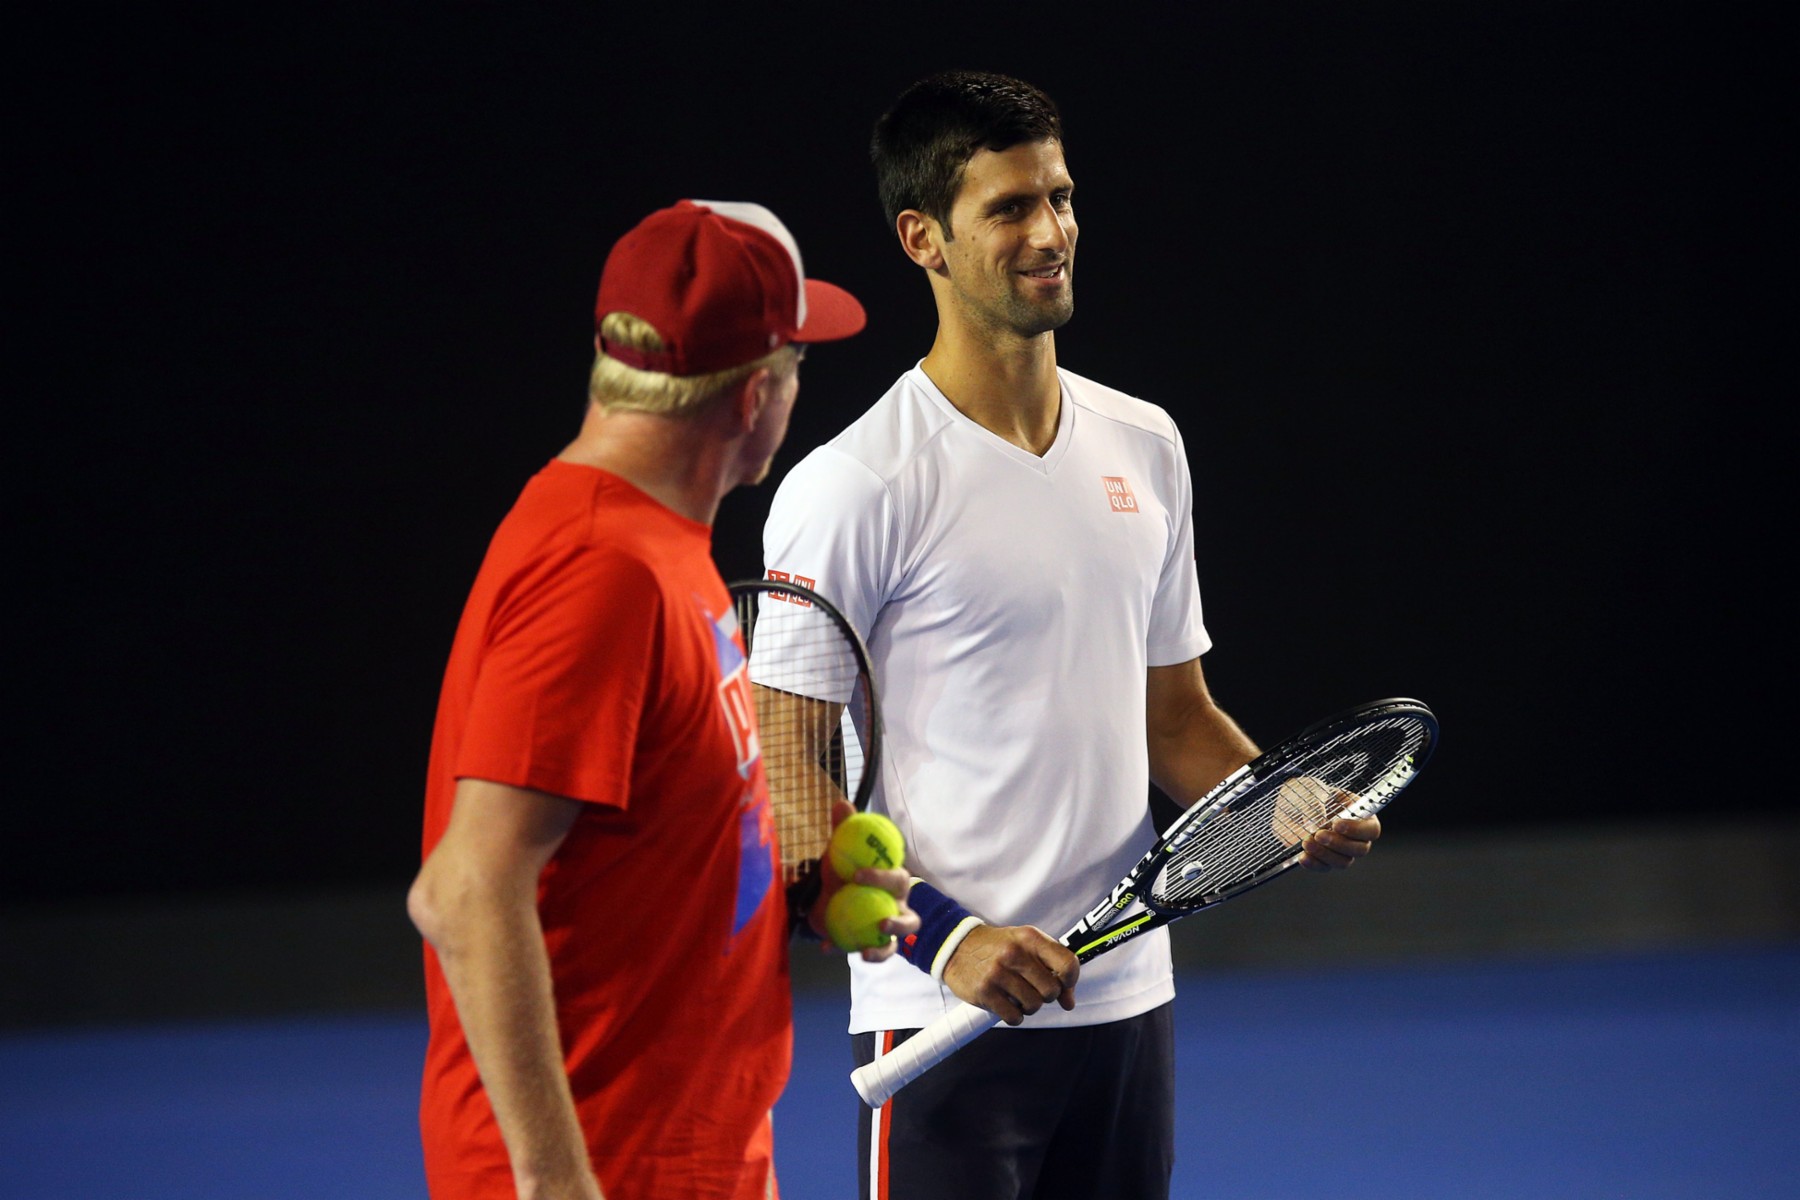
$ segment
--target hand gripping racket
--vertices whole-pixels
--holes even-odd
[[[1366,817],[1381,810],[1409,784],[1428,759],[1439,734],[1435,715],[1418,701],[1395,698],[1368,703],[1321,721],[1265,752],[1229,776],[1168,827],[1139,862],[1060,940],[1083,962],[1169,922],[1243,894],[1298,865],[1306,838],[1333,819]],[[878,1108],[906,1084],[999,1022],[988,1010],[963,1003],[888,1053],[853,1072],[852,1082],[867,1105]]]
[[[882,727],[867,651],[858,633],[836,607],[811,588],[786,581],[769,579],[731,583],[729,588],[749,663],[750,680],[791,918],[803,923],[821,887],[819,867],[832,835],[832,804],[841,797],[864,811],[879,771]]]

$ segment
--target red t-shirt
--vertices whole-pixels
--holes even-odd
[[[610,473],[557,460],[532,478],[490,545],[460,621],[442,688],[429,766],[423,846],[428,856],[446,827],[458,778],[481,778],[587,802],[540,879],[538,907],[548,949],[566,1066],[597,1175],[609,1200],[733,1200],[774,1194],[768,1116],[787,1077],[792,1047],[785,907],[742,650],[727,592],[710,558],[710,528],[681,517]],[[430,1028],[420,1118],[428,1179],[434,1200],[483,1200],[514,1195],[506,1152],[434,952],[425,949]]]

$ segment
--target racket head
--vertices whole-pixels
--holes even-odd
[[[858,632],[834,605],[812,588],[785,580],[736,581],[728,586],[747,658],[771,805],[790,902],[804,910],[817,890],[819,864],[831,839],[833,802],[841,798],[866,811],[879,773],[882,741],[879,703],[867,650]]]
[[[1380,812],[1418,775],[1438,741],[1438,721],[1429,707],[1411,698],[1391,698],[1363,704],[1314,724],[1262,754],[1229,777],[1166,830],[1146,866],[1145,905],[1171,917],[1223,902],[1266,882],[1301,862],[1305,840],[1320,828],[1339,818],[1363,818]]]

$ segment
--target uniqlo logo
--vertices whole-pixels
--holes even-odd
[[[810,589],[816,588],[816,581],[811,578],[769,568],[766,573],[769,580],[779,582],[791,582]],[[771,598],[805,607],[811,607],[811,602],[800,597],[774,592],[770,592]]]
[[[1136,513],[1140,511],[1129,485],[1123,477],[1102,476],[1102,478],[1108,500],[1112,511],[1123,513]]]

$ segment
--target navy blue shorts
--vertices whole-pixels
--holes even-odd
[[[909,1084],[878,1111],[860,1105],[859,1174],[863,1200],[1167,1200],[1173,1164],[1174,1058],[1172,1004],[1135,1017],[1103,1025],[1045,1029],[999,1029],[983,1035]],[[858,1067],[872,1060],[878,1038],[891,1049],[917,1030],[852,1035]]]

